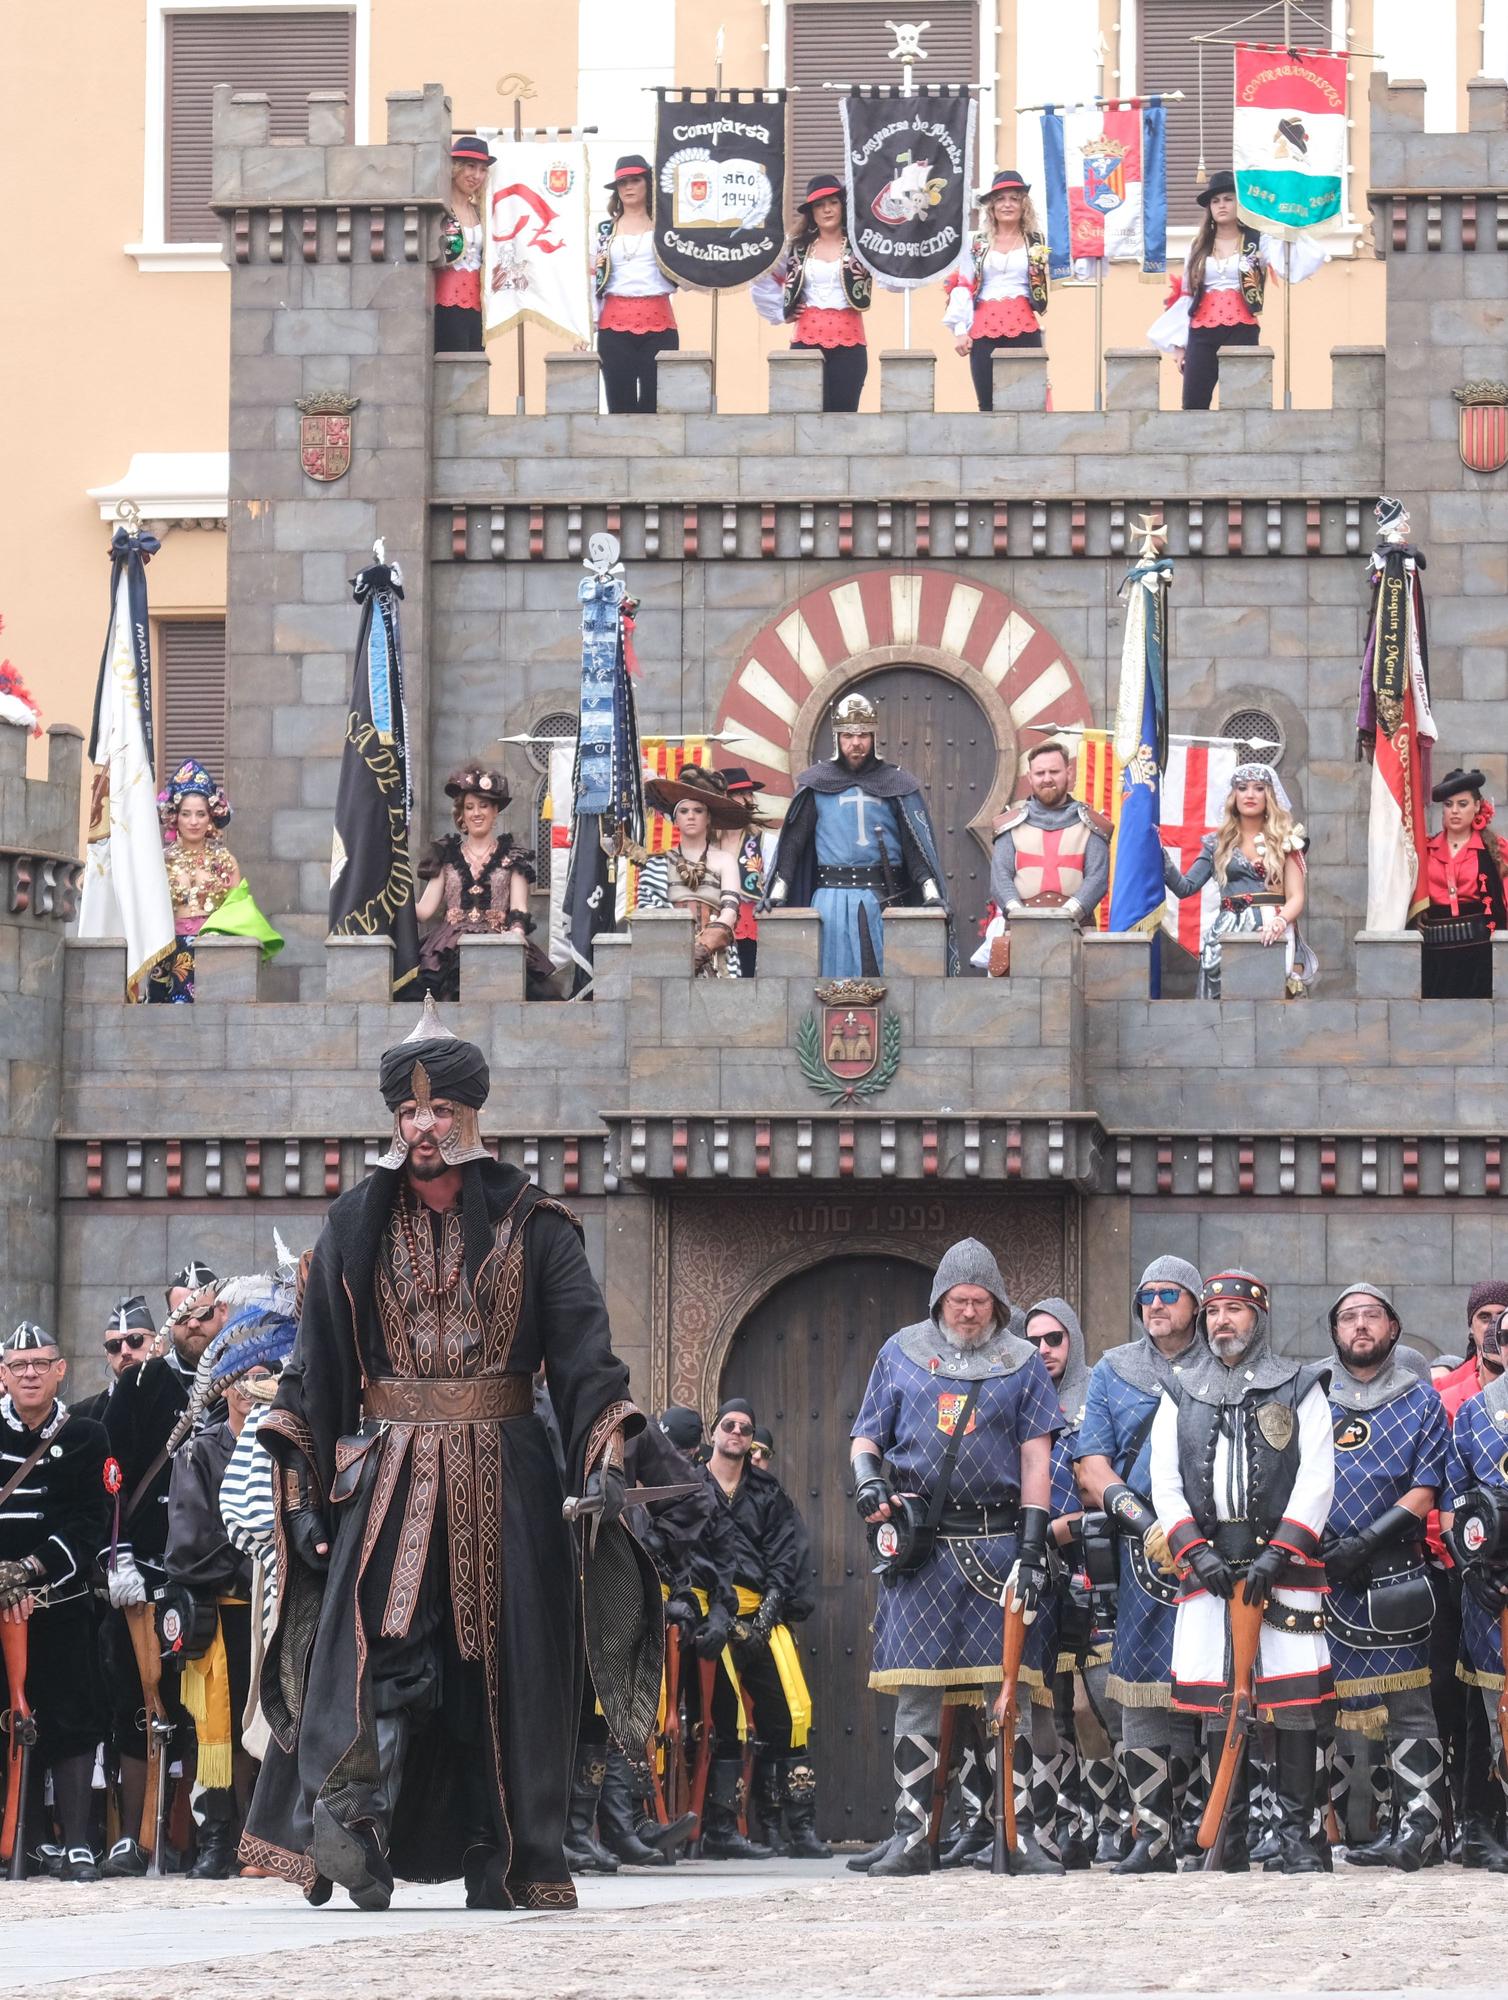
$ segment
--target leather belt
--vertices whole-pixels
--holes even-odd
[[[883,892],[887,887],[885,871],[881,868],[833,865],[829,866],[819,865],[817,872],[817,886],[869,889]]]
[[[1244,893],[1223,897],[1220,902],[1220,910],[1230,912],[1255,907],[1280,907],[1286,898],[1280,891]]]
[[[426,1378],[378,1378],[364,1384],[363,1417],[397,1424],[472,1423],[504,1420],[528,1413],[533,1408],[533,1382],[530,1373],[514,1371],[502,1375],[453,1380]]]
[[[944,1509],[937,1530],[939,1536],[945,1538],[969,1538],[1013,1534],[1019,1526],[1019,1506],[1015,1499],[986,1506],[951,1506]]]

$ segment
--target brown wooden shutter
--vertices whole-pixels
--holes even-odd
[[[794,219],[794,206],[814,174],[842,170],[842,141],[838,92],[821,88],[824,82],[901,85],[903,64],[886,60],[896,38],[885,21],[911,18],[889,0],[793,0],[788,10],[788,81],[798,88],[791,101],[788,213]],[[976,0],[933,0],[919,14],[931,23],[920,37],[928,59],[914,65],[913,85],[980,83]],[[979,175],[979,145],[989,141],[980,133],[969,173]]]
[[[230,83],[236,90],[265,92],[270,96],[272,138],[302,139],[307,129],[307,94],[319,90],[354,90],[354,15],[338,10],[302,12],[220,12],[168,13],[166,19],[165,241],[206,242],[218,239],[219,224],[209,207],[212,160],[212,92],[217,83]]]
[[[190,757],[205,765],[217,782],[224,783],[226,755],[226,657],[225,622],[221,619],[165,620],[159,626],[161,737],[160,777],[170,773]]]
[[[1228,33],[1235,13],[1229,0],[1141,0],[1138,18],[1137,87],[1141,96],[1183,89],[1186,101],[1166,107],[1168,218],[1173,225],[1199,224],[1204,215],[1196,200],[1200,154],[1200,46],[1189,38],[1203,33]],[[1234,53],[1229,41],[1203,45],[1203,155],[1207,175],[1232,168]]]

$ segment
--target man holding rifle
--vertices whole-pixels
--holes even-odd
[[[933,1866],[929,1835],[944,1702],[990,1699],[1001,1686],[1003,1599],[1010,1594],[1031,1620],[1046,1592],[1051,1441],[1064,1424],[1050,1377],[1036,1349],[1011,1331],[1012,1309],[998,1265],[983,1243],[967,1238],[946,1251],[935,1276],[929,1317],[892,1335],[879,1352],[853,1432],[852,1462],[857,1510],[868,1525],[883,1580],[876,1609],[871,1687],[897,1695],[893,1748],[897,1797],[889,1849],[867,1870],[872,1878],[926,1874]],[[1051,1709],[1032,1706],[1044,1758],[1056,1755]],[[1028,1853],[1019,1858],[1056,1874],[1060,1866]],[[1040,1688],[1042,1671],[1027,1667],[1019,1678]]]
[[[14,1864],[43,1840],[44,1828],[26,1817],[42,1798],[42,1771],[50,1771],[62,1846],[61,1875],[70,1882],[99,1880],[90,1840],[91,1787],[95,1748],[105,1725],[105,1704],[97,1653],[88,1571],[108,1519],[107,1443],[100,1424],[72,1414],[59,1395],[68,1366],[50,1332],[22,1322],[0,1347],[0,1627],[8,1685],[2,1700],[11,1713],[12,1747],[4,1824],[6,1864]],[[19,1724],[26,1707],[35,1710],[36,1741],[29,1756]]]
[[[1245,1795],[1245,1739],[1257,1710],[1271,1711],[1275,1727],[1281,1873],[1319,1873],[1323,1864],[1311,1836],[1316,1801],[1318,1730],[1334,1708],[1334,1685],[1322,1610],[1326,1576],[1318,1553],[1334,1495],[1335,1473],[1327,1365],[1301,1363],[1276,1355],[1270,1346],[1267,1285],[1247,1271],[1229,1268],[1205,1280],[1198,1321],[1206,1341],[1164,1391],[1151,1433],[1152,1500],[1172,1554],[1185,1574],[1173,1633],[1172,1707],[1207,1718],[1212,1801],[1200,1830],[1200,1847],[1219,1854],[1225,1813]],[[1244,1839],[1235,1839],[1227,1866],[1238,1872],[1247,1864]],[[1225,1724],[1225,1750],[1214,1748]]]

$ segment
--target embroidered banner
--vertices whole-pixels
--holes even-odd
[[[495,136],[490,139],[496,157],[487,182],[484,213],[483,313],[486,336],[529,319],[572,340],[592,340],[587,149],[580,141],[516,141]]]
[[[1346,54],[1237,44],[1234,52],[1235,92],[1233,159],[1240,222],[1260,231],[1292,238],[1340,214],[1346,154]]]
[[[1076,259],[1093,258],[1140,263],[1144,274],[1161,274],[1166,268],[1165,108],[1160,96],[1141,104],[1137,100],[1124,106],[1047,108],[1041,119],[1051,276],[1058,279],[1071,277]]]
[[[956,264],[964,247],[975,130],[975,104],[966,87],[944,86],[921,95],[903,96],[896,90],[853,91],[840,98],[850,241],[861,262],[890,289],[908,290],[940,280]]]
[[[785,235],[781,209],[786,153],[786,92],[697,92],[658,93],[655,159],[655,251],[662,270],[682,286],[711,291],[743,285],[763,275],[778,259]]]

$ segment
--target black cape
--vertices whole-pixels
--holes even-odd
[[[363,1376],[392,1374],[375,1298],[375,1277],[385,1228],[402,1176],[381,1168],[333,1205],[313,1255],[296,1346],[257,1435],[280,1467],[276,1527],[281,1579],[277,1626],[264,1661],[261,1702],[272,1736],[247,1823],[242,1856],[306,1887],[315,1877],[309,1850],[313,1804],[322,1795],[334,1806],[351,1773],[376,1760],[367,1619],[358,1614],[358,1594],[380,1620],[396,1555],[409,1469],[379,1502],[374,1449],[352,1495],[336,1509],[328,1570],[308,1569],[284,1533],[290,1475],[318,1497],[332,1493],[338,1440],[358,1432]],[[586,1648],[599,1700],[618,1739],[642,1746],[654,1727],[663,1655],[662,1599],[652,1565],[623,1527],[603,1528],[592,1558],[561,1518],[562,1482],[545,1428],[532,1413],[498,1424],[501,1476],[495,1502],[502,1586],[481,1614],[493,1620],[500,1771],[488,1764],[495,1834],[510,1894],[521,1907],[564,1907],[574,1901],[562,1848]],[[509,1166],[481,1160],[464,1169],[478,1176],[494,1241],[522,1239],[521,1285],[507,1368],[532,1373],[542,1361],[575,1493],[611,1428],[637,1433],[644,1419],[628,1399],[628,1372],[612,1351],[605,1306],[589,1269],[576,1220]],[[441,1713],[415,1732],[391,1829],[390,1860],[395,1876],[436,1882],[462,1875],[474,1776]]]

